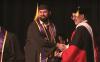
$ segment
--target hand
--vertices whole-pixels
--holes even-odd
[[[62,56],[62,52],[55,51],[54,56],[59,57],[61,57]]]
[[[61,50],[62,51],[66,49],[67,49],[65,44],[63,44],[57,43],[57,48]]]

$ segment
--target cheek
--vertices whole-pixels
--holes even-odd
[[[39,13],[38,16],[41,16],[43,14]]]
[[[78,23],[78,19],[76,19],[74,21],[76,25]]]
[[[41,14],[38,14],[38,17],[41,17]]]
[[[47,17],[48,17],[48,13],[44,13],[44,16]]]
[[[74,21],[75,19],[75,17],[70,18]]]

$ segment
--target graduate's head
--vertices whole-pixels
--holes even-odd
[[[38,9],[38,18],[42,20],[40,21],[45,21],[47,18],[48,20],[48,18],[50,14],[48,13],[50,13],[49,8],[45,5],[40,5]]]
[[[84,22],[85,16],[84,12],[85,13],[83,8],[82,10],[79,6],[78,9],[73,12],[72,13],[71,19],[74,21],[75,25],[76,25],[82,22],[83,20]]]

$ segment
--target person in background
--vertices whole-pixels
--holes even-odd
[[[0,26],[0,62],[22,62],[25,60],[23,59],[22,59],[20,47],[19,45],[17,36],[13,33],[9,32],[5,29],[4,28],[3,26]]]

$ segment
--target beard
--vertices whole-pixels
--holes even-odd
[[[48,17],[42,16],[41,18],[40,16],[40,20],[45,23],[49,22],[48,21]]]

